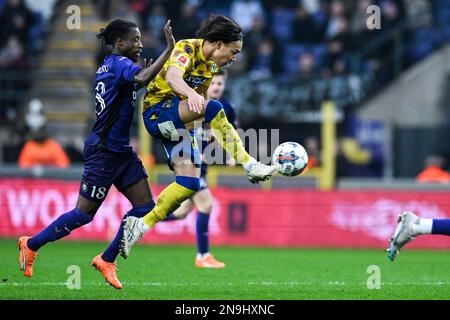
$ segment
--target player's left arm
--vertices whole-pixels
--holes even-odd
[[[172,33],[172,28],[170,25],[170,21],[169,19],[164,27],[164,32],[166,40],[167,46],[163,53],[162,53],[154,63],[151,58],[147,63],[145,58],[142,66],[141,64],[142,69],[134,76],[133,80],[141,86],[146,86],[152,80],[153,80],[160,71],[166,61],[170,56],[173,49],[175,45],[175,40]]]

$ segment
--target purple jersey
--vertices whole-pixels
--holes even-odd
[[[113,152],[127,152],[131,151],[129,131],[132,123],[136,102],[136,85],[133,80],[135,75],[141,68],[126,57],[115,54],[111,54],[104,59],[103,63],[98,69],[96,74],[95,89],[95,110],[97,118],[92,130],[85,141],[86,145],[95,145]]]

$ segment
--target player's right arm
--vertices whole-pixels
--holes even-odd
[[[188,86],[184,80],[183,81],[183,76],[184,72],[180,69],[174,66],[169,66],[167,72],[166,79],[167,83],[175,93],[187,97],[188,105],[190,110],[196,112],[201,113],[205,100],[203,96],[199,95],[195,90]]]
[[[153,80],[160,71],[166,61],[170,56],[173,49],[175,45],[175,40],[172,33],[172,28],[170,25],[170,21],[169,19],[164,27],[164,31],[167,44],[167,46],[165,50],[153,64],[151,59],[148,64],[144,58],[144,63],[141,70],[134,76],[133,81],[145,87],[152,80]]]

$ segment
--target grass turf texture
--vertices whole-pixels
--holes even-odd
[[[36,260],[33,278],[25,278],[19,270],[16,240],[0,240],[0,299],[161,299],[165,300],[188,299],[288,299],[450,299],[450,252],[405,250],[393,264],[381,250],[303,249],[220,247],[214,248],[214,254],[228,265],[223,270],[198,269],[193,266],[195,251],[193,246],[157,246],[135,245],[128,260],[118,259],[118,275],[124,286],[123,290],[117,290],[107,284],[99,272],[90,265],[92,258],[106,247],[106,243],[76,242],[66,241],[50,244],[42,248]],[[66,272],[69,265],[78,265],[81,270],[81,289],[68,289],[65,283],[70,275]],[[378,265],[381,271],[381,289],[367,289],[367,278],[372,275],[366,271],[369,265]]]

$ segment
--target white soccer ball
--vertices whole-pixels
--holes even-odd
[[[308,162],[308,156],[306,151],[303,146],[298,143],[294,142],[285,142],[276,147],[273,154],[272,159],[272,164],[279,164],[278,172],[282,175],[291,177],[296,176],[302,173],[306,167]]]

